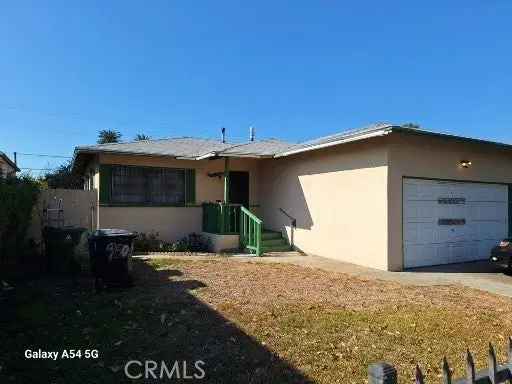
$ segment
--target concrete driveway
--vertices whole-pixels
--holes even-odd
[[[283,254],[258,258],[250,257],[249,261],[270,262],[284,262],[304,266],[345,273],[367,279],[378,279],[398,282],[411,285],[443,285],[458,284],[468,287],[506,296],[512,297],[512,276],[505,275],[505,269],[485,261],[418,268],[408,270],[401,272],[388,272],[315,256],[305,256],[291,252]]]

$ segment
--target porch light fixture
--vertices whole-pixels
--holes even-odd
[[[459,163],[462,168],[469,168],[472,164],[473,163],[469,160],[461,160],[460,163]]]
[[[223,177],[224,173],[225,172],[216,172],[212,173],[207,173],[207,176],[212,178],[215,177],[219,178],[219,179]]]

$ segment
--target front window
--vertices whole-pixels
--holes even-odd
[[[186,186],[184,169],[163,168],[128,166],[112,166],[111,202],[116,203],[139,204],[175,204],[179,205],[185,203],[185,190]]]

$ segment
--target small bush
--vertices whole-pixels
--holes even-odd
[[[171,252],[208,252],[210,248],[210,240],[199,234],[193,233],[171,244]]]
[[[134,250],[137,252],[150,252],[161,251],[163,246],[163,242],[158,238],[160,233],[156,232],[151,232],[147,234],[142,232],[137,235],[134,241]]]
[[[40,185],[38,181],[28,176],[24,176],[19,178],[13,177],[5,179],[0,178],[0,262],[14,261],[19,262],[18,258],[30,255],[34,250],[34,244],[26,238],[28,229],[31,223],[34,205],[36,204],[40,191]]]
[[[211,243],[209,239],[197,233],[192,233],[174,242],[165,242],[159,239],[159,235],[158,232],[152,232],[148,233],[139,233],[134,242],[134,248],[135,252],[206,252],[210,249]]]

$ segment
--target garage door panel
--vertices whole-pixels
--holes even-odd
[[[404,235],[403,233],[405,243],[411,243],[415,244],[420,243],[420,239],[418,235],[419,234],[418,225],[417,223],[411,223],[405,228],[404,229]]]
[[[478,233],[478,240],[500,240],[507,237],[507,230],[505,229],[506,225],[504,222],[487,222],[483,221],[477,223]]]
[[[478,238],[478,234],[482,232],[481,226],[478,222],[470,221],[469,221],[466,226],[466,236],[467,236],[465,240],[468,241]]]
[[[506,222],[508,219],[508,204],[500,202],[476,202],[468,204],[467,209],[467,219],[474,221],[495,221]]]
[[[460,217],[468,210],[462,205],[455,205],[441,204],[437,201],[410,201],[407,207],[404,206],[403,214],[405,219],[416,222],[437,222],[439,218]],[[474,212],[478,212],[477,208]]]
[[[475,197],[471,200],[478,201],[489,201],[504,202],[508,201],[508,191],[506,187],[502,188],[497,188],[496,185],[489,185],[481,184],[475,188]]]
[[[441,246],[437,244],[417,245],[412,244],[410,245],[406,245],[404,250],[406,254],[413,255],[418,259],[422,260],[425,264],[423,265],[432,265],[436,264],[436,262],[440,254],[442,254],[441,249],[440,251]]]
[[[404,241],[404,264],[405,268],[420,266],[469,261],[485,259],[489,256],[490,250],[495,244],[508,235],[508,187],[504,185],[412,179],[404,179],[403,225]]]
[[[470,204],[469,218],[473,220],[484,221],[507,221],[508,215],[508,204],[504,202],[476,202]]]
[[[436,243],[436,232],[433,223],[411,223],[408,227],[404,235],[406,243],[417,244],[423,244]]]

